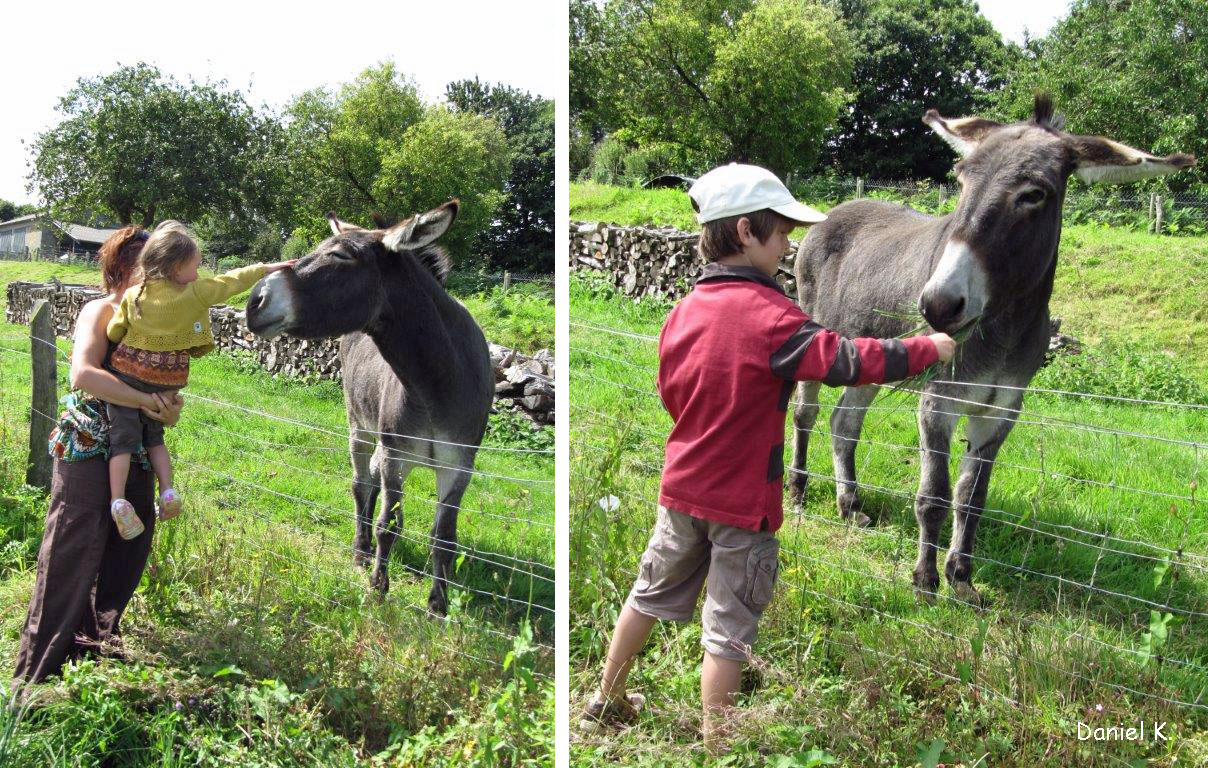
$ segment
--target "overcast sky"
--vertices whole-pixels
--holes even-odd
[[[565,0],[510,0],[506,2],[414,2],[409,0],[276,3],[218,0],[203,4],[158,1],[109,4],[66,2],[23,2],[7,4],[0,17],[4,40],[0,48],[0,72],[5,73],[0,124],[0,199],[33,203],[25,188],[27,151],[21,144],[62,119],[53,107],[78,79],[110,72],[119,65],[146,61],[182,80],[226,79],[256,103],[282,104],[302,90],[347,82],[367,67],[391,57],[402,71],[413,77],[426,97],[436,101],[449,81],[477,76],[489,82],[502,82],[553,99],[566,72]]]
[[[1070,0],[978,0],[978,5],[982,13],[1007,40],[1021,43],[1025,27],[1032,38],[1043,37],[1058,19],[1066,15],[1070,4]]]
[[[442,2],[347,0],[336,3],[273,3],[215,0],[206,5],[161,2],[125,2],[119,12],[90,3],[11,3],[3,13],[4,43],[0,47],[0,72],[6,73],[0,136],[0,198],[32,203],[25,189],[27,142],[60,119],[54,104],[81,78],[110,72],[119,65],[147,61],[179,79],[226,79],[254,102],[279,106],[304,89],[347,82],[368,66],[389,58],[416,80],[426,97],[437,100],[447,82],[476,75],[489,82],[504,82],[553,99],[565,72],[565,0],[531,0],[500,2],[449,0]],[[1033,36],[1042,36],[1068,8],[1068,0],[980,0],[981,11],[1007,39],[1020,41],[1025,26]]]

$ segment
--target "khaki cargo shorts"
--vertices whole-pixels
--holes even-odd
[[[659,506],[657,521],[642,559],[638,576],[626,604],[640,613],[661,619],[683,622],[691,621],[702,585],[706,587],[706,597],[702,611],[702,647],[714,656],[741,661],[745,660],[756,637],[759,618],[771,600],[778,573],[779,543],[772,532],[755,532],[682,514]]]

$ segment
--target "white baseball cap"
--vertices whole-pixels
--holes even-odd
[[[797,201],[788,189],[772,172],[759,166],[732,163],[715,168],[697,179],[688,192],[698,209],[697,220],[702,224],[710,221],[766,209],[770,209],[794,221],[812,224],[826,220],[826,215]]]

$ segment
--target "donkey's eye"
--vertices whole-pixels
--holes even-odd
[[[1034,188],[1018,195],[1015,206],[1020,207],[1034,205],[1041,203],[1045,198],[1045,193],[1042,189]]]
[[[332,251],[328,253],[334,258],[338,260],[349,261],[353,260],[353,256],[347,252],[339,251]]]

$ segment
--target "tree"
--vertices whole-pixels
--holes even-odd
[[[28,204],[20,204],[0,199],[0,222],[7,221],[16,218],[31,214],[36,212],[36,207]]]
[[[479,114],[496,120],[503,130],[510,149],[511,172],[505,186],[505,196],[499,208],[496,219],[479,243],[478,250],[486,256],[492,269],[519,268],[553,271],[555,195],[555,135],[553,102],[502,84],[488,85],[476,79],[449,83],[446,89],[446,98],[451,107],[459,112]]]
[[[495,121],[487,117],[469,113],[457,113],[441,107],[431,107],[421,120],[406,131],[399,146],[383,155],[381,171],[373,186],[376,196],[390,202],[384,211],[389,220],[399,220],[414,213],[429,210],[456,196],[461,202],[457,222],[440,241],[450,254],[464,262],[489,227],[505,197],[504,188],[510,172],[510,159],[506,137]]]
[[[971,114],[984,94],[1001,88],[1012,51],[972,0],[839,0],[842,15],[856,41],[852,78],[855,97],[829,134],[820,164],[851,176],[945,179],[952,165],[952,153],[940,142],[920,120],[927,109],[934,108],[944,115],[959,116]]]
[[[59,101],[58,109],[66,118],[55,127],[37,136],[33,143],[30,182],[39,191],[53,217],[64,220],[151,224],[166,217],[193,220],[212,210],[242,217],[263,201],[265,143],[272,126],[253,111],[239,91],[226,90],[225,83],[182,84],[142,62],[93,79],[83,79]]]
[[[731,161],[760,163],[780,174],[813,166],[824,134],[847,99],[852,53],[849,35],[832,10],[812,0],[659,0],[613,0],[604,7],[599,52],[598,102],[610,104],[624,137],[642,144],[665,143],[680,146],[702,165]],[[586,57],[575,52],[570,59],[581,66]]]
[[[1208,65],[1208,4],[1200,0],[1075,0],[1069,15],[1057,23],[1047,36],[1036,41],[1016,64],[1008,85],[994,101],[993,117],[1019,120],[1029,112],[1034,89],[1050,91],[1058,110],[1068,115],[1071,131],[1101,135],[1160,154],[1187,152],[1202,159],[1208,151]],[[1152,183],[1179,190],[1208,181],[1208,172],[1202,163],[1194,169]]]
[[[363,71],[354,82],[345,85],[334,95],[321,88],[305,92],[294,99],[285,111],[287,142],[292,160],[289,176],[292,220],[314,239],[326,236],[327,228],[324,213],[334,209],[350,220],[366,223],[371,214],[384,212],[387,201],[380,201],[373,195],[373,185],[381,170],[382,157],[389,147],[396,146],[408,129],[423,117],[424,107],[415,84],[400,74],[390,61]]]
[[[510,149],[502,129],[493,118],[424,105],[414,84],[388,62],[368,69],[334,95],[319,89],[300,94],[286,109],[288,145],[292,161],[289,178],[292,217],[298,234],[313,243],[329,235],[325,214],[334,210],[342,219],[367,226],[377,218],[394,221],[435,206],[454,196],[463,202],[458,222],[440,242],[463,263],[494,218],[503,198],[510,169]]]

